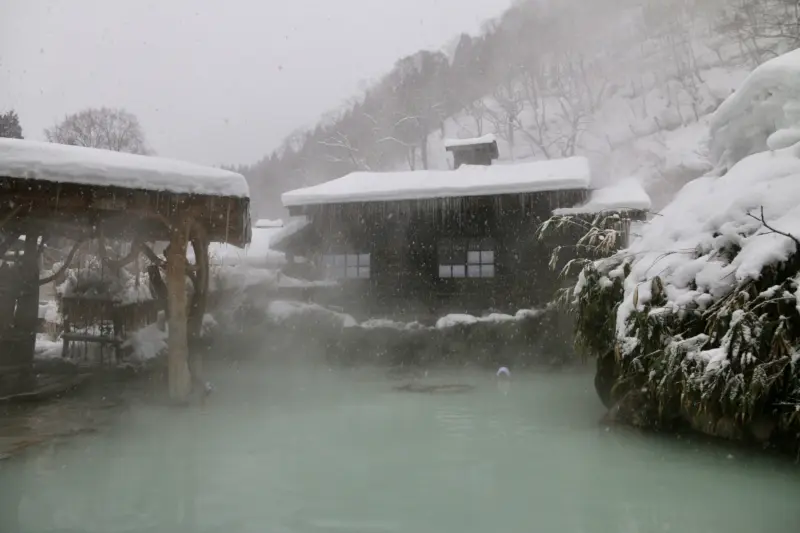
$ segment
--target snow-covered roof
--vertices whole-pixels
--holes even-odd
[[[279,228],[283,226],[283,219],[277,219],[273,220],[269,219],[258,219],[253,226],[256,228]]]
[[[242,175],[224,170],[168,159],[123,153],[98,149],[49,143],[3,138],[0,142],[0,177],[38,180],[94,186],[103,186],[154,191],[163,191],[181,194],[191,194],[245,198],[249,197],[248,185]]]
[[[448,171],[435,170],[382,173],[358,172],[319,185],[287,192],[281,196],[285,207],[339,203],[393,201],[456,197],[530,193],[569,189],[585,189],[591,185],[589,161],[581,156],[566,159],[541,161],[516,164],[485,166],[463,165],[456,170]]]
[[[766,62],[755,69],[736,92],[722,103],[712,117],[710,126],[711,140],[710,147],[713,160],[723,171],[749,155],[767,150],[777,150],[791,146],[800,141],[800,50],[795,50]]]
[[[278,268],[286,263],[285,253],[274,250],[270,247],[271,240],[277,232],[281,231],[282,227],[274,227],[262,228],[257,226],[252,229],[251,242],[243,248],[223,243],[209,243],[209,255],[211,263],[215,265],[225,265],[229,266],[246,265],[256,268]],[[193,251],[190,246],[187,250],[187,256],[191,261],[194,257]]]
[[[453,139],[444,139],[444,145],[446,149],[470,146],[489,144],[496,142],[496,136],[493,134],[488,134],[475,138]]]
[[[597,213],[605,211],[633,210],[646,211],[651,208],[651,199],[637,179],[633,178],[627,178],[619,181],[612,185],[592,191],[589,201],[585,205],[569,208],[560,208],[553,211],[554,215],[563,215]]]
[[[305,216],[298,216],[296,217],[291,217],[288,222],[274,232],[271,236],[269,243],[271,247],[278,247],[282,241],[300,231],[310,224],[310,219]]]

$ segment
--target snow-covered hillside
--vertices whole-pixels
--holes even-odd
[[[347,106],[317,125],[286,140],[285,146],[246,171],[252,187],[255,211],[273,216],[281,212],[280,193],[326,182],[356,171],[377,172],[450,168],[452,164],[444,150],[444,140],[496,134],[502,159],[509,161],[585,156],[591,161],[595,186],[606,186],[622,179],[638,179],[653,197],[655,210],[665,205],[684,184],[711,170],[708,139],[710,114],[739,86],[747,74],[762,63],[800,45],[800,9],[785,0],[565,0],[554,2],[517,0],[504,15],[485,24],[481,35],[463,35],[444,52],[422,51],[397,61],[393,68]]]
[[[655,210],[663,207],[684,184],[712,170],[707,143],[711,114],[742,82],[755,65],[734,40],[717,33],[702,16],[684,20],[679,30],[672,26],[662,28],[647,38],[630,31],[632,27],[649,32],[644,9],[635,5],[617,20],[621,38],[604,42],[593,57],[584,51],[553,54],[551,66],[565,63],[586,65],[586,71],[570,70],[554,82],[546,67],[538,79],[528,72],[444,122],[442,128],[429,136],[430,165],[435,168],[451,168],[452,160],[444,151],[444,139],[472,137],[492,133],[497,134],[501,160],[523,160],[580,155],[588,157],[592,165],[594,185],[601,186],[632,178],[639,180],[653,198]]]

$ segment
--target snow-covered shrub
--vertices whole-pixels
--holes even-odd
[[[611,400],[620,401],[628,394],[635,394],[640,410],[648,412],[647,425],[668,426],[679,421],[707,420],[701,429],[718,434],[717,424],[733,420],[741,432],[762,417],[773,417],[780,430],[800,430],[800,351],[800,159],[800,145],[781,150],[756,154],[742,160],[721,177],[704,177],[685,186],[671,204],[642,228],[641,237],[611,257],[585,263],[568,301],[578,315],[578,339],[592,354],[616,363]]]
[[[78,267],[68,269],[65,274],[65,280],[56,288],[59,297],[80,297],[90,299],[104,299],[121,303],[129,303],[151,299],[149,281],[145,275],[140,272],[137,284],[136,274],[131,272],[125,267],[114,269],[103,263],[99,257],[88,257],[84,263]]]

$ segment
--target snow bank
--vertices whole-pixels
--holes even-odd
[[[464,314],[451,314],[440,318],[436,323],[435,329],[445,329],[462,325],[471,325],[479,323],[501,323],[519,321],[528,318],[534,317],[541,313],[541,311],[533,310],[520,310],[514,315],[510,315],[497,313],[493,313],[482,317],[476,317],[472,315]]]
[[[621,254],[631,263],[632,269],[624,284],[625,297],[618,310],[617,324],[618,336],[625,337],[627,320],[634,307],[640,311],[651,299],[651,282],[657,275],[662,281],[667,302],[665,311],[679,312],[686,308],[705,309],[713,302],[726,295],[740,282],[758,278],[764,267],[784,261],[797,251],[793,240],[764,228],[758,218],[762,207],[767,224],[781,231],[800,236],[800,145],[791,148],[757,154],[744,159],[719,178],[704,177],[687,184],[661,214],[642,228],[640,238]],[[611,278],[621,276],[623,269],[617,268],[608,274]],[[726,258],[733,247],[740,250],[731,261]]]
[[[358,324],[351,315],[334,311],[321,306],[317,304],[312,304],[294,301],[273,301],[268,304],[267,315],[272,321],[280,324],[294,317],[301,317],[316,316],[329,319],[345,328],[354,327]]]
[[[721,105],[712,117],[711,126],[711,157],[715,164],[723,171],[749,155],[768,150],[776,150],[789,147],[800,141],[800,50],[796,50],[766,62],[755,69],[738,90]]]
[[[605,211],[632,210],[648,211],[651,206],[651,200],[639,181],[634,178],[629,178],[620,181],[611,186],[594,190],[588,202],[581,206],[570,208],[560,208],[553,211],[554,215],[562,215],[596,213]]]
[[[380,329],[387,328],[401,330],[411,330],[424,328],[418,321],[408,323],[400,322],[389,319],[376,318],[367,320],[358,325],[360,327],[366,329]]]
[[[496,136],[493,134],[489,134],[474,138],[450,139],[444,139],[444,145],[446,149],[460,147],[494,143],[497,142]]]
[[[138,361],[147,361],[155,358],[167,349],[167,341],[168,333],[159,329],[158,325],[154,323],[140,329],[129,336],[122,346],[132,348],[132,354],[131,358]]]
[[[95,186],[103,186],[154,191],[165,191],[182,194],[196,194],[248,198],[249,190],[245,178],[239,174],[219,169],[168,159],[116,152],[91,148],[13,139],[0,139],[0,176],[6,177]]]
[[[526,309],[520,310],[513,315],[495,313],[479,317],[467,314],[450,314],[439,318],[434,327],[427,327],[416,321],[412,322],[403,322],[382,318],[372,318],[359,323],[351,315],[324,307],[318,304],[287,300],[276,300],[268,303],[267,308],[267,315],[272,322],[279,324],[296,317],[319,317],[328,318],[346,328],[379,329],[412,330],[446,329],[461,325],[471,325],[481,323],[506,323],[518,321],[538,316],[543,311]]]
[[[588,160],[581,156],[558,160],[538,161],[520,164],[485,166],[464,165],[453,171],[434,170],[378,173],[358,172],[315,186],[288,192],[282,195],[282,201],[285,207],[334,203],[393,201],[472,196],[529,193],[568,189],[584,189],[590,187],[591,175]]]

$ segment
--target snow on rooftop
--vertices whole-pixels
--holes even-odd
[[[613,185],[592,191],[589,201],[584,205],[571,208],[560,208],[553,211],[553,215],[564,215],[598,213],[605,211],[634,210],[646,211],[651,208],[651,199],[637,179],[633,178],[628,178],[619,181]]]
[[[453,139],[444,139],[444,145],[446,149],[450,148],[488,144],[496,142],[496,136],[493,134],[488,134],[475,138]]]
[[[279,228],[283,226],[283,219],[277,219],[273,220],[269,219],[258,219],[253,226],[256,228]]]
[[[103,186],[187,194],[236,197],[244,198],[249,197],[249,189],[244,177],[237,173],[175,160],[67,145],[12,139],[0,139],[0,177],[38,180],[94,186]]]
[[[736,92],[721,104],[712,117],[710,128],[711,137],[710,150],[713,161],[724,171],[745,157],[762,151],[786,148],[800,141],[800,50],[795,50],[764,63],[755,69]]]
[[[272,247],[276,247],[285,239],[300,231],[310,224],[310,219],[305,216],[299,216],[295,217],[291,217],[288,222],[271,234],[269,245]]]
[[[516,164],[487,166],[464,165],[453,171],[432,170],[377,173],[367,172],[357,172],[319,185],[287,192],[281,196],[284,207],[340,203],[393,201],[456,197],[530,193],[569,189],[585,189],[591,185],[589,162],[585,157],[573,157],[567,159],[540,161]]]
[[[209,248],[210,261],[212,265],[236,266],[245,265],[255,268],[277,268],[287,263],[284,253],[271,249],[270,243],[274,235],[283,229],[279,227],[260,227],[256,226],[252,230],[251,242],[243,248],[224,243],[210,243]],[[194,261],[194,253],[190,246],[187,250],[187,257],[190,261]]]

